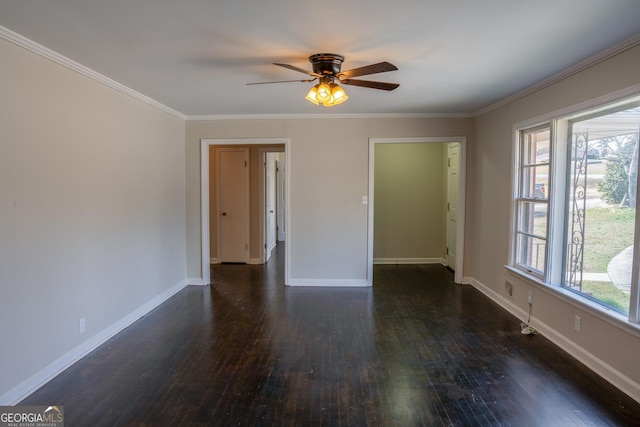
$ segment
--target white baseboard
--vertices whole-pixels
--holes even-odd
[[[600,376],[636,401],[640,403],[640,385],[610,365],[589,352],[532,315],[530,324],[541,334]],[[528,314],[526,311],[516,306],[513,302],[492,290],[487,286],[473,278],[464,278],[470,280],[470,284],[499,305],[522,321],[526,321]]]
[[[202,278],[187,278],[186,280],[186,284],[192,286],[204,286],[205,284]]]
[[[210,258],[210,264],[219,264],[221,263],[219,259],[217,258]]]
[[[373,258],[373,264],[387,264],[385,265],[394,264],[441,264],[446,266],[448,264],[444,258],[439,258],[435,257],[433,258]]]
[[[361,279],[290,279],[288,285],[294,287],[294,286],[307,287],[368,287],[372,285],[364,279],[360,280]]]
[[[460,280],[462,281],[458,284],[467,285],[472,285],[474,279],[470,277],[464,277]]]
[[[463,277],[463,284],[468,284],[479,290],[482,293],[490,299],[497,303],[504,309],[521,321],[526,321],[528,316],[528,312],[520,308],[511,301],[475,279],[468,277]]]
[[[105,329],[98,333],[47,366],[1,396],[0,397],[0,405],[4,406],[9,405],[15,405],[48,382],[63,371],[130,325],[148,313],[181,290],[186,286],[188,281],[185,279],[162,293]]]

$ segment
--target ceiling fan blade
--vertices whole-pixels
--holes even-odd
[[[279,63],[272,63],[275,65],[306,74],[317,78],[322,76],[318,74],[311,71],[306,70],[292,65]]]
[[[391,71],[399,69],[394,65],[386,61],[382,62],[348,70],[338,73],[338,75],[341,79],[373,74]]]
[[[345,79],[340,82],[346,85],[350,85],[370,88],[382,90],[391,91],[400,86],[396,83],[391,83],[372,81],[352,79]]]
[[[294,80],[274,81],[260,82],[256,82],[246,83],[246,85],[253,85],[268,84],[281,83],[300,82],[306,83],[315,81],[317,79],[313,78],[315,79]]]

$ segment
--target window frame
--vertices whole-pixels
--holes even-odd
[[[548,275],[547,263],[550,247],[549,242],[550,220],[549,222],[550,205],[549,201],[552,175],[551,166],[551,161],[553,150],[553,135],[551,123],[547,122],[518,130],[518,140],[515,166],[514,199],[514,209],[513,216],[514,220],[512,248],[512,264],[523,271],[546,282]],[[543,130],[549,130],[549,159],[546,163],[525,162],[525,146],[528,142],[525,137]],[[540,203],[546,205],[546,224],[544,237],[533,232],[525,232],[521,224],[524,215],[523,206],[530,203]],[[545,241],[544,258],[544,269],[540,270],[531,265],[525,264],[518,261],[521,253],[525,252],[520,237],[522,236]],[[537,198],[525,193],[525,173],[537,167],[546,167],[548,172],[547,184],[547,198]]]
[[[509,259],[507,269],[529,282],[555,294],[614,323],[622,323],[637,329],[640,323],[640,209],[636,208],[634,231],[634,253],[633,257],[629,311],[628,317],[588,297],[563,286],[566,267],[565,263],[566,257],[564,245],[566,228],[565,220],[567,209],[567,200],[566,195],[569,177],[567,173],[567,152],[571,144],[569,140],[572,123],[607,114],[609,112],[633,107],[634,103],[640,103],[640,85],[577,105],[553,112],[535,119],[516,123],[513,127],[512,186],[510,240]],[[548,166],[547,220],[546,253],[543,271],[537,271],[517,263],[519,234],[518,228],[519,216],[518,203],[527,199],[521,197],[524,183],[522,178],[523,146],[523,134],[548,127],[550,130],[550,156]],[[640,172],[640,161],[638,167]]]

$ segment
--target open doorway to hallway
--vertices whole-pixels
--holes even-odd
[[[263,258],[265,263],[269,261],[273,252],[277,246],[282,247],[286,239],[286,223],[285,218],[286,200],[285,189],[286,167],[285,153],[269,151],[269,148],[263,148],[264,168],[264,219],[265,243],[264,245],[265,253]]]
[[[261,138],[257,139],[201,139],[201,189],[202,239],[202,267],[203,283],[210,284],[210,265],[225,262],[237,262],[251,264],[261,264],[267,261],[267,237],[266,170],[265,160],[267,153],[277,153],[273,160],[282,158],[283,171],[280,186],[283,200],[288,200],[289,187],[286,172],[289,166],[287,146],[289,140],[285,138]],[[224,222],[231,218],[231,212],[227,209],[226,200],[222,198],[228,185],[224,183],[225,178],[221,176],[226,166],[223,159],[228,152],[247,152],[246,160],[239,161],[237,169],[248,175],[248,211],[241,214],[248,218],[247,237],[240,243],[246,249],[246,256],[236,259],[227,260],[224,250],[225,232],[223,228]],[[288,207],[285,202],[280,213],[282,228],[286,230],[288,216]],[[288,277],[288,252],[285,247],[285,284]],[[277,220],[277,208],[273,210]],[[235,180],[232,176],[227,179]],[[277,198],[277,186],[275,190]]]
[[[466,138],[441,138],[371,138],[369,149],[369,217],[368,283],[373,284],[373,264],[423,264],[438,263],[448,266],[455,271],[455,282],[462,283],[464,220],[464,157]]]

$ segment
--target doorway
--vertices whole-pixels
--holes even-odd
[[[370,138],[369,143],[368,240],[367,273],[367,281],[370,286],[373,282],[373,263],[425,263],[438,262],[448,266],[448,260],[452,260],[450,265],[454,272],[454,281],[461,284],[463,280],[464,226],[464,199],[465,195],[464,180],[466,144],[466,137],[424,137],[420,138]],[[405,254],[399,257],[391,257],[379,256],[376,260],[374,253],[374,237],[381,238],[375,232],[374,215],[375,197],[374,184],[376,180],[376,147],[380,144],[388,144],[380,147],[394,148],[390,144],[401,144],[415,146],[426,144],[439,144],[443,149],[439,151],[443,154],[436,161],[441,162],[440,168],[442,172],[437,178],[441,186],[437,204],[441,213],[436,217],[437,225],[443,233],[441,251],[434,257],[413,257]],[[447,188],[450,180],[448,165],[449,146],[453,147],[457,143],[457,156],[453,163],[456,170],[454,177],[458,185],[456,190],[450,196]],[[453,204],[454,212],[447,211],[447,200],[449,196],[455,199]],[[383,237],[393,241],[399,239],[392,232]],[[449,258],[446,253],[445,248],[450,245],[453,252],[453,257]],[[412,206],[410,190],[405,196],[409,198],[408,207]],[[432,204],[430,199],[423,204]],[[416,224],[421,220],[413,218]],[[449,227],[453,227],[450,233],[447,231]],[[447,244],[447,239],[452,239],[451,243]],[[395,206],[388,206],[392,211]],[[401,186],[403,190],[410,187]],[[396,249],[401,246],[396,243]]]
[[[284,190],[284,199],[289,200],[290,185],[287,178],[289,175],[288,171],[291,165],[288,148],[289,138],[257,138],[255,139],[201,139],[201,146],[201,271],[204,285],[210,284],[210,266],[212,261],[219,262],[217,258],[212,259],[211,233],[212,223],[217,224],[218,217],[212,219],[211,198],[211,178],[210,169],[212,168],[210,151],[212,146],[223,146],[227,147],[242,146],[267,146],[267,145],[284,147],[282,153],[285,167],[283,184]],[[250,226],[250,241],[255,241],[255,235],[260,236],[258,240],[263,241],[264,219],[263,210],[259,209],[255,214],[255,221],[252,214],[251,224],[260,224],[256,227]],[[289,262],[289,245],[286,245],[285,250],[284,271],[285,285],[288,285],[290,267]],[[289,224],[289,206],[285,206],[284,213],[284,223]],[[255,259],[250,256],[249,263],[259,263],[260,255],[255,255]],[[259,166],[259,156],[254,156],[255,166]],[[254,166],[254,160],[250,159],[250,167]],[[260,247],[254,244],[254,248]]]
[[[264,199],[261,203],[264,210],[263,216],[264,244],[264,252],[263,257],[264,263],[268,262],[274,249],[279,245],[284,246],[286,237],[286,222],[285,218],[286,206],[285,181],[286,183],[286,166],[285,153],[281,150],[275,151],[271,148],[260,148],[261,156],[264,166],[263,180],[260,187],[263,188]]]
[[[457,251],[457,239],[456,241],[458,213],[457,211],[458,205],[459,179],[459,169],[460,147],[460,143],[449,143],[447,146],[447,185],[446,189],[447,201],[446,219],[447,223],[446,232],[446,240],[447,244],[446,257],[447,266],[455,270],[455,263]]]

